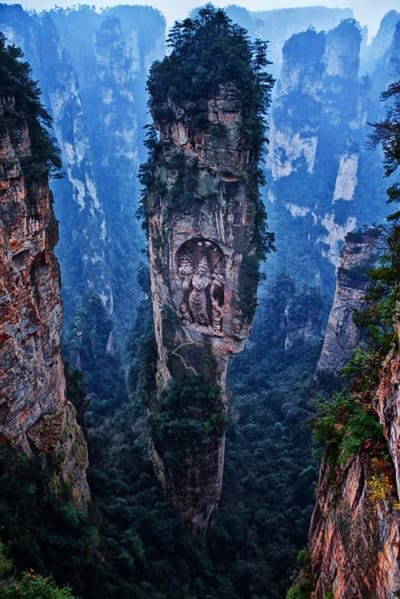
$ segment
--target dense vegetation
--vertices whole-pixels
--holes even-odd
[[[32,178],[36,178],[44,173],[53,172],[61,167],[59,153],[49,132],[48,128],[51,124],[51,117],[41,103],[39,86],[31,78],[29,64],[20,60],[23,55],[20,49],[14,46],[6,45],[5,36],[0,32],[0,96],[2,103],[2,113],[0,117],[0,135],[18,130],[18,126],[25,120],[28,126],[31,146],[31,154],[22,157],[22,162],[24,173]]]
[[[172,53],[161,62],[155,62],[150,71],[148,86],[151,98],[151,109],[156,122],[169,121],[174,115],[171,108],[171,102],[177,106],[184,106],[193,117],[195,127],[209,126],[207,107],[203,100],[213,97],[218,91],[220,85],[234,85],[237,91],[243,117],[243,135],[251,150],[260,153],[265,140],[265,116],[269,106],[273,79],[264,69],[269,63],[266,57],[266,43],[261,41],[250,42],[247,31],[230,20],[224,11],[208,5],[204,8],[199,10],[195,18],[177,22],[170,32],[168,43]]]
[[[127,394],[117,354],[112,351],[109,319],[98,296],[86,296],[64,345],[71,363],[84,365],[88,383],[94,391],[89,409],[91,466],[89,474],[93,503],[87,517],[73,510],[67,488],[58,497],[49,493],[51,474],[38,458],[32,461],[4,446],[0,453],[0,504],[2,527],[1,536],[19,572],[28,572],[9,582],[19,584],[19,594],[26,584],[52,588],[53,582],[40,577],[52,575],[59,585],[70,584],[75,595],[90,599],[230,598],[282,599],[299,548],[304,545],[312,502],[316,469],[307,422],[315,411],[309,400],[314,391],[312,378],[319,349],[319,338],[309,338],[305,332],[311,320],[317,331],[322,301],[313,287],[296,292],[292,279],[283,274],[268,291],[269,300],[260,308],[249,348],[235,360],[231,370],[232,406],[227,422],[221,412],[217,390],[196,381],[178,381],[167,390],[161,410],[146,424],[146,403],[153,387],[154,346],[147,274],[140,272],[141,285],[147,297],[139,308],[138,319],[130,337],[127,354],[130,361]],[[175,443],[170,460],[180,462],[188,446],[205,444],[216,427],[227,427],[227,449],[223,496],[213,529],[206,539],[193,542],[162,495],[148,458],[149,427],[160,447],[168,435]],[[213,27],[212,51],[231,56],[233,39],[253,64],[259,64],[258,80],[267,90],[271,79],[263,79],[263,45],[251,47],[243,31],[230,23],[220,12],[208,8],[196,18],[177,25],[173,31],[171,61],[182,61],[192,44],[204,44],[192,67],[196,79],[177,81],[193,94],[191,101],[200,103],[206,81],[211,87],[234,76],[241,85],[250,83],[249,61],[235,63],[212,60],[213,78],[199,68],[210,58],[210,39],[204,36],[204,22]],[[322,439],[331,435],[341,461],[355,452],[369,439],[378,439],[382,430],[369,409],[365,409],[350,397],[339,396],[338,401],[327,409],[319,423]],[[153,69],[152,76],[160,72],[165,85],[153,90],[182,101],[173,80],[168,78],[170,63],[168,59]],[[75,371],[69,375],[69,395],[81,412],[86,400],[79,377]],[[70,596],[69,590],[41,591],[37,599],[63,599]],[[258,107],[262,119],[261,91],[251,87],[243,92]],[[188,180],[181,182],[189,196],[196,184],[195,164]],[[259,127],[252,142],[257,148],[262,136]],[[339,417],[345,422],[339,436],[335,425]],[[363,360],[370,347],[359,349],[358,357]],[[191,402],[194,382],[199,395]],[[153,136],[152,149],[156,151],[158,140]],[[182,197],[176,188],[172,200]],[[212,407],[204,419],[203,407]],[[290,599],[302,596],[291,591]],[[302,553],[302,566],[308,558]],[[391,318],[388,310],[385,327]]]
[[[218,411],[211,422],[199,420],[195,407],[190,406],[183,423],[178,419],[179,437],[189,444],[206,442],[214,426],[227,425],[227,449],[223,496],[214,526],[206,539],[194,542],[163,497],[148,457],[148,431],[146,423],[146,392],[154,385],[146,365],[154,359],[149,298],[143,301],[130,341],[132,368],[130,375],[130,402],[111,417],[114,408],[110,405],[110,413],[93,412],[90,421],[90,483],[94,500],[87,518],[76,512],[69,502],[68,488],[57,497],[48,492],[51,475],[39,458],[32,461],[8,448],[2,448],[0,458],[0,503],[3,541],[18,570],[23,572],[33,568],[35,575],[53,576],[59,585],[71,585],[74,595],[89,599],[174,598],[223,598],[282,599],[289,580],[297,552],[304,543],[313,497],[313,484],[316,472],[311,453],[310,433],[303,423],[311,417],[312,376],[319,349],[318,343],[307,345],[299,338],[289,350],[284,349],[286,331],[280,327],[273,340],[265,338],[265,330],[277,326],[272,316],[292,298],[303,315],[309,308],[309,295],[293,298],[289,281],[276,296],[277,304],[261,310],[255,326],[253,345],[234,361],[232,375],[233,405],[226,425]],[[174,416],[190,387],[172,386],[169,400],[157,419],[156,426],[175,427]],[[78,406],[82,400],[79,379],[69,380],[69,396]],[[217,390],[205,389],[199,392],[198,405],[218,400]],[[182,447],[178,447],[176,459],[180,459]],[[148,285],[142,272],[142,285]]]
[[[185,374],[173,380],[169,386],[163,391],[160,404],[152,413],[150,418],[151,438],[158,453],[162,456],[167,468],[172,468],[178,472],[184,472],[187,458],[202,452],[213,437],[215,433],[219,434],[224,428],[224,411],[218,386],[211,386],[199,376]]]
[[[71,372],[78,370],[85,373],[85,384],[90,402],[86,415],[91,422],[106,415],[110,415],[127,400],[126,383],[121,358],[118,352],[117,345],[113,332],[112,322],[99,296],[94,293],[88,293],[83,298],[77,309],[75,317],[63,338],[63,352],[64,358],[69,365]]]
[[[37,575],[32,569],[17,578],[14,571],[15,565],[8,557],[4,545],[0,542],[0,591],[2,599],[73,599],[73,595],[67,587],[62,588],[58,588],[50,578]]]
[[[141,167],[141,180],[144,190],[140,213],[147,231],[147,220],[156,203],[177,211],[194,210],[206,199],[218,198],[217,188],[206,198],[200,195],[198,187],[199,166],[197,161],[188,156],[179,148],[172,151],[170,140],[160,139],[155,129],[166,129],[176,117],[173,107],[184,110],[190,136],[200,130],[207,130],[216,142],[223,143],[225,132],[224,124],[211,124],[208,114],[208,100],[214,98],[221,86],[232,86],[234,93],[236,106],[241,116],[240,151],[248,151],[249,172],[239,174],[246,179],[247,194],[256,203],[256,229],[254,243],[258,261],[273,247],[273,235],[266,230],[266,216],[264,206],[259,195],[258,185],[264,181],[263,172],[258,166],[267,138],[267,115],[271,100],[271,93],[274,81],[265,68],[270,64],[267,58],[267,43],[260,40],[251,42],[245,30],[232,22],[223,11],[209,5],[198,11],[196,17],[175,23],[167,40],[172,52],[162,61],[156,61],[151,67],[148,83],[150,106],[155,126],[149,126],[146,144],[149,151],[149,161]],[[162,166],[177,173],[173,185],[163,179]],[[235,191],[235,184],[226,184],[226,198]]]
[[[317,295],[311,289],[293,298],[293,287],[288,280],[270,293],[276,302],[260,313],[255,328],[252,347],[238,358],[232,369],[232,389],[235,396],[228,419],[222,411],[218,389],[194,381],[179,381],[168,390],[162,407],[147,424],[146,405],[153,392],[155,354],[147,272],[139,272],[139,281],[146,298],[139,308],[137,321],[129,340],[127,354],[129,358],[128,393],[123,393],[120,365],[110,339],[110,321],[97,295],[85,296],[65,342],[65,353],[73,367],[81,365],[87,374],[86,383],[93,391],[89,408],[90,471],[89,477],[93,500],[87,517],[72,507],[68,489],[63,488],[58,496],[51,493],[51,466],[36,458],[31,461],[11,448],[2,447],[0,455],[2,539],[19,573],[19,591],[34,577],[34,585],[52,587],[51,575],[60,586],[71,585],[73,595],[88,599],[175,598],[224,598],[281,599],[288,582],[296,553],[303,544],[312,501],[312,483],[315,477],[315,468],[312,462],[310,436],[301,424],[310,414],[308,399],[318,346],[314,341],[306,348],[304,340],[295,340],[289,350],[285,349],[285,327],[276,326],[276,312],[283,313],[288,302],[292,301],[293,318],[306,318],[310,303],[317,302]],[[227,427],[227,448],[224,493],[215,523],[208,537],[194,542],[163,497],[148,457],[149,425],[162,446],[166,435],[173,435],[175,452],[167,458],[179,463],[188,446],[206,444],[216,429]],[[68,375],[68,393],[82,418],[87,403],[82,378],[72,368]],[[68,598],[68,589],[50,590],[49,599]],[[219,12],[210,12],[211,22],[221,18]],[[267,343],[264,332],[276,330]],[[225,31],[239,33],[225,22]],[[194,382],[197,388],[196,402],[192,398]],[[42,599],[48,599],[41,587]]]
[[[396,510],[399,504],[395,489],[393,464],[383,432],[383,427],[373,406],[373,399],[377,389],[385,359],[394,349],[398,349],[398,333],[394,325],[398,320],[400,268],[400,211],[396,211],[388,217],[389,225],[386,229],[384,242],[385,250],[378,265],[369,272],[370,283],[364,307],[355,315],[355,320],[362,332],[362,341],[356,348],[352,358],[343,370],[342,392],[337,393],[330,399],[318,402],[317,406],[318,414],[313,420],[314,437],[324,446],[324,460],[331,469],[332,483],[337,486],[337,471],[345,467],[348,462],[358,454],[364,455],[372,473],[367,482],[370,501],[389,500]],[[400,81],[391,85],[382,96],[382,100],[393,100],[385,119],[375,124],[371,140],[373,148],[381,144],[384,152],[386,177],[396,173],[400,165]],[[299,564],[300,570],[297,579],[287,594],[287,599],[309,599],[312,591],[311,574],[308,561]],[[395,180],[388,189],[388,203],[400,201],[400,185]]]

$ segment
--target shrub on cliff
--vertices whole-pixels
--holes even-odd
[[[56,586],[51,578],[42,576],[35,574],[33,570],[30,570],[17,577],[15,573],[15,567],[13,562],[8,556],[4,545],[0,542],[0,596],[4,599],[75,599],[68,587],[61,588]]]
[[[361,404],[354,396],[337,393],[331,403],[323,402],[318,403],[319,415],[313,420],[313,428],[314,436],[317,442],[324,442],[328,459],[340,464],[345,462],[354,455],[369,442],[375,443],[384,442],[383,429],[376,414],[369,408]]]
[[[35,178],[45,173],[55,173],[61,166],[60,154],[49,132],[51,125],[51,117],[40,102],[40,90],[37,83],[31,79],[31,70],[29,64],[21,60],[23,54],[21,50],[15,46],[6,44],[6,37],[0,32],[0,98],[3,102],[3,112],[0,116],[0,137],[13,127],[18,128],[18,124],[25,119],[28,126],[31,145],[31,155],[24,157],[22,161],[25,174]]]
[[[273,77],[264,70],[269,63],[266,56],[267,44],[259,39],[251,43],[246,30],[232,22],[224,11],[208,6],[199,10],[195,18],[176,22],[168,38],[168,44],[172,51],[163,61],[154,63],[150,71],[148,86],[151,97],[151,108],[156,121],[168,120],[172,114],[168,107],[170,101],[179,106],[183,104],[199,118],[205,108],[202,100],[210,98],[217,92],[220,85],[233,84],[236,88],[241,106],[245,137],[254,151],[259,153],[265,140],[266,125],[265,116],[270,104],[270,96],[273,84]],[[202,127],[209,125],[206,117],[202,122]]]
[[[211,440],[214,434],[220,432],[225,426],[224,408],[220,395],[220,389],[216,385],[211,386],[199,376],[186,375],[172,381],[163,393],[161,402],[156,412],[151,418],[152,438],[156,448],[172,466],[179,468],[184,466],[185,460],[191,453],[200,449]]]

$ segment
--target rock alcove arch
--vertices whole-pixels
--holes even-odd
[[[218,244],[208,239],[200,238],[195,238],[186,241],[177,250],[175,258],[178,283],[178,312],[183,324],[187,326],[192,326],[205,333],[222,336],[226,260],[223,252]]]

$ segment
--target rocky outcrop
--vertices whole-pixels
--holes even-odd
[[[21,47],[42,90],[44,103],[53,118],[53,129],[62,153],[64,178],[50,182],[55,195],[55,212],[60,224],[60,240],[56,251],[62,269],[65,324],[68,329],[86,293],[97,293],[113,323],[116,346],[124,338],[134,321],[136,307],[141,295],[135,282],[145,240],[136,213],[140,192],[137,176],[140,163],[145,159],[142,142],[144,134],[143,128],[148,120],[145,85],[148,68],[164,51],[165,21],[159,12],[148,7],[119,6],[99,11],[86,6],[67,10],[57,9],[40,13],[26,12],[21,6],[2,4],[0,8],[0,29],[11,42]]]
[[[319,361],[317,368],[317,374],[321,377],[336,376],[351,357],[354,349],[359,339],[360,332],[353,319],[354,312],[360,309],[364,302],[367,288],[369,284],[368,271],[372,268],[378,252],[378,243],[380,236],[380,229],[376,228],[364,232],[347,234],[337,274],[336,290],[330,314]]]
[[[386,358],[380,376],[380,383],[373,398],[372,405],[383,426],[384,441],[375,443],[367,441],[356,456],[343,465],[332,464],[326,458],[321,469],[317,493],[317,502],[312,519],[309,536],[311,558],[313,599],[324,599],[330,591],[335,598],[352,599],[395,599],[400,589],[400,503],[399,448],[398,444],[400,399],[399,390],[400,355],[397,346]],[[398,339],[400,332],[400,325],[396,324]]]
[[[165,20],[159,12],[149,7],[121,6],[100,11],[87,7],[31,13],[16,5],[1,4],[0,9],[0,28],[11,42],[22,48],[43,93],[43,101],[53,118],[53,130],[62,155],[64,177],[50,181],[55,199],[54,209],[59,223],[60,239],[56,249],[62,272],[62,294],[64,310],[63,345],[64,356],[72,368],[79,368],[83,373],[91,399],[90,411],[95,412],[98,405],[110,412],[126,399],[124,380],[124,353],[126,337],[135,319],[136,309],[142,293],[136,279],[146,239],[136,215],[140,193],[138,178],[139,165],[145,158],[144,127],[149,118],[146,106],[146,78],[149,65],[163,53],[165,37]],[[97,308],[96,328],[86,330],[81,316],[92,312],[93,302],[98,303],[95,296],[105,309]],[[90,359],[88,348],[96,348],[97,360]],[[108,339],[103,340],[102,333],[109,328]],[[106,383],[107,377],[113,380],[112,386]]]
[[[228,15],[238,23],[247,29],[252,36],[269,40],[269,50],[272,64],[270,68],[274,76],[278,76],[282,60],[282,48],[284,44],[291,36],[311,28],[317,31],[327,31],[337,26],[342,20],[354,17],[352,9],[330,8],[322,6],[310,6],[286,8],[263,11],[249,11],[237,5],[229,5],[226,10]]]
[[[383,170],[379,153],[367,150],[365,142],[370,131],[366,122],[373,122],[377,114],[371,114],[372,98],[379,95],[367,80],[359,78],[361,31],[356,21],[348,19],[330,31],[319,32],[309,29],[290,38],[283,47],[283,61],[272,108],[271,147],[268,162],[270,184],[266,203],[271,226],[276,233],[278,251],[271,261],[270,271],[285,272],[295,281],[298,290],[307,285],[318,289],[323,300],[323,329],[327,320],[335,289],[336,272],[346,235],[360,226],[383,222],[385,215]],[[381,68],[382,72],[387,78],[387,68]]]
[[[269,97],[274,80],[267,75],[261,75],[255,62],[265,64],[265,48],[259,46],[256,60],[241,30],[234,27],[223,12],[209,6],[199,12],[199,18],[177,25],[172,35],[173,51],[163,62],[153,65],[148,84],[155,127],[149,131],[147,143],[151,157],[142,170],[142,181],[145,187],[143,207],[147,227],[151,270],[151,286],[157,359],[153,394],[147,397],[151,428],[152,456],[155,471],[172,504],[194,533],[205,532],[216,509],[222,485],[228,394],[226,380],[230,358],[242,350],[249,333],[255,309],[260,257],[268,250],[271,239],[265,228],[265,215],[258,191],[259,174],[258,165],[263,139],[262,107]],[[239,45],[245,49],[239,71],[231,51]],[[212,65],[209,43],[211,39],[220,60]],[[192,68],[200,75],[193,77]]]
[[[64,368],[60,348],[60,332],[62,320],[59,267],[53,251],[58,237],[57,225],[53,210],[53,198],[48,186],[47,174],[35,171],[36,156],[32,153],[30,130],[23,113],[12,97],[1,97],[0,102],[1,133],[0,140],[0,414],[0,437],[2,442],[9,442],[30,454],[40,452],[50,457],[54,468],[56,485],[62,481],[71,486],[74,501],[83,507],[90,496],[85,474],[88,465],[87,448],[81,428],[77,425],[75,409],[67,400]]]
[[[369,450],[369,455],[361,453],[342,469],[338,471],[325,464],[321,471],[317,492],[317,504],[312,517],[309,540],[311,549],[313,599],[324,599],[329,596],[342,599],[396,599],[400,586],[399,553],[400,536],[399,531],[398,491],[395,486],[392,470],[386,459],[382,458],[379,452],[375,454]]]
[[[218,385],[222,412],[226,415],[227,403],[226,375],[230,358],[242,349],[250,329],[254,289],[248,290],[247,306],[242,287],[254,285],[246,271],[246,263],[254,252],[253,240],[255,232],[256,204],[249,198],[242,173],[254,171],[254,164],[249,163],[248,153],[240,150],[241,114],[235,87],[222,85],[217,94],[206,102],[207,119],[215,128],[211,133],[195,129],[185,106],[173,106],[173,120],[169,127],[160,126],[160,135],[164,145],[159,183],[171,187],[178,184],[178,176],[185,177],[195,170],[194,201],[191,197],[181,212],[165,205],[156,194],[148,197],[149,229],[149,244],[155,332],[158,353],[157,374],[158,395],[170,382],[187,372],[199,377],[211,386]],[[153,444],[153,459],[159,477],[180,514],[196,531],[206,528],[215,509],[221,492],[224,457],[224,431],[219,427],[198,451],[188,457],[183,475],[167,464],[157,444]],[[222,140],[214,133],[217,127],[226,129]],[[175,165],[179,155],[184,172],[179,172]]]

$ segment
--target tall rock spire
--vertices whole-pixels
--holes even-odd
[[[151,156],[141,175],[146,187],[144,209],[148,230],[155,336],[158,355],[155,392],[148,402],[152,432],[152,457],[156,472],[171,501],[181,516],[196,532],[206,529],[220,497],[223,473],[225,429],[228,398],[226,381],[229,359],[242,349],[248,336],[256,303],[256,293],[259,276],[258,262],[271,240],[263,227],[264,213],[258,190],[258,165],[263,137],[263,115],[272,85],[272,79],[258,70],[265,65],[265,47],[261,45],[252,50],[243,30],[233,25],[222,11],[204,9],[196,20],[186,22],[172,34],[173,53],[163,61],[153,66],[149,82],[151,105],[155,126],[149,137]],[[234,59],[229,53],[230,45],[237,42],[242,53]],[[214,45],[214,58],[207,40]],[[264,63],[255,67],[257,59]]]
[[[60,333],[62,318],[59,267],[53,250],[59,236],[52,206],[53,200],[48,184],[48,173],[51,163],[59,163],[48,133],[42,128],[41,123],[49,124],[48,116],[40,105],[38,88],[29,78],[27,64],[20,63],[18,49],[5,47],[4,39],[0,37],[0,58],[2,69],[2,92],[0,96],[0,440],[20,448],[29,455],[38,452],[50,456],[55,469],[56,483],[62,481],[70,485],[75,502],[83,507],[90,496],[85,472],[88,464],[86,443],[81,428],[77,423],[75,409],[66,399],[66,383],[60,347]]]

